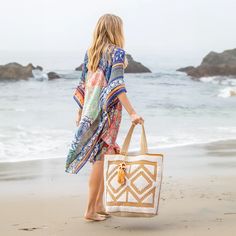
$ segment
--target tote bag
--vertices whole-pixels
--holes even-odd
[[[151,217],[157,215],[158,211],[163,171],[163,154],[152,154],[148,153],[147,143],[144,126],[142,123],[142,130],[140,146],[140,153],[136,155],[128,154],[128,150],[133,131],[136,125],[132,123],[132,124],[125,139],[119,154],[106,154],[104,157],[104,190],[106,211],[113,215],[122,216],[132,216]]]

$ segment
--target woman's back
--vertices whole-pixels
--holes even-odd
[[[91,123],[95,120],[98,115],[99,111],[99,101],[102,89],[107,86],[106,77],[105,79],[104,71],[99,66],[96,71],[97,72],[94,72],[88,71],[85,80],[85,93],[84,104],[84,108],[82,112],[82,117],[85,116],[89,117],[91,119]],[[100,61],[104,60],[101,57]]]
[[[88,117],[91,123],[96,119],[98,115],[100,110],[102,109],[102,104],[106,101],[102,101],[102,98],[107,98],[107,95],[115,89],[116,93],[119,91],[117,85],[124,84],[123,78],[123,70],[120,75],[119,68],[116,67],[112,74],[112,69],[120,63],[124,63],[124,57],[125,53],[123,49],[115,46],[111,46],[101,55],[97,69],[95,72],[89,71],[87,67],[88,61],[88,55],[86,50],[86,52],[83,67],[82,75],[81,80],[83,81],[84,89],[84,97],[83,106],[82,117],[86,116],[88,121]],[[113,84],[109,83],[112,79]],[[125,90],[124,85],[122,91]]]
[[[76,89],[74,96],[74,98],[82,111],[81,118],[67,158],[66,171],[70,173],[77,173],[81,169],[88,159],[92,162],[99,159],[103,153],[103,146],[107,144],[111,150],[118,150],[119,148],[115,141],[116,139],[121,120],[121,116],[122,106],[118,98],[119,93],[126,92],[124,80],[124,69],[125,51],[115,45],[111,50],[109,50],[102,54],[97,68],[95,72],[88,70],[88,52],[85,53],[84,62],[82,68],[82,73],[79,84]]]

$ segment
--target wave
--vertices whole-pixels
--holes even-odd
[[[163,144],[155,146],[148,146],[148,151],[151,153],[157,153],[161,152],[162,149],[169,149],[181,147],[195,146],[198,145],[206,145],[215,143],[220,142],[235,141],[236,144],[236,137],[235,139],[229,138],[231,139],[216,139],[207,141],[189,142],[183,143],[167,144]],[[51,159],[64,158],[65,160],[65,155],[62,155],[66,153],[66,152],[58,154],[59,153],[48,156],[49,155],[43,156],[38,155],[36,156],[30,157],[30,155],[27,157],[15,159],[13,157],[12,159],[6,158],[0,160],[0,163],[10,163],[32,161],[36,161],[40,160]],[[129,148],[129,152],[139,152],[140,149],[138,148]],[[2,143],[0,143],[0,154],[3,155],[5,154]],[[49,153],[47,154],[51,154],[53,153]]]
[[[204,83],[213,82],[215,79],[215,77],[203,77],[199,79],[201,82],[206,82]]]
[[[236,97],[236,87],[227,87],[225,88],[220,90],[218,96],[218,97],[227,98],[232,97]]]
[[[201,145],[206,145],[220,142],[235,141],[236,144],[236,137],[235,139],[231,138],[228,139],[217,139],[205,141],[191,142],[182,143],[172,144],[168,144],[156,146],[148,146],[148,150],[152,152],[157,152],[158,154],[158,150],[163,149],[175,148],[182,147],[192,146]],[[137,148],[131,148],[130,147],[129,152],[137,152],[141,149]]]
[[[46,80],[47,81],[48,80],[48,76],[46,72],[45,74],[42,70],[37,69],[33,69],[35,70],[32,70],[33,78],[38,81],[45,81]]]
[[[12,137],[11,132],[7,134],[0,134],[0,163],[7,162],[20,162],[38,160],[60,158],[65,158],[69,147],[69,143],[68,140],[71,140],[72,134],[69,130],[54,130],[36,129],[32,131],[28,131],[25,127],[17,126],[17,136],[13,139],[8,137]],[[221,141],[225,141],[236,140],[236,130],[231,127],[218,127],[220,132],[226,132],[228,135],[224,138],[217,138],[209,137],[203,141],[201,137],[195,136],[191,138],[181,137],[172,137],[162,136],[148,135],[148,148],[150,152],[158,152],[159,149],[165,149],[198,145],[204,144],[208,144]],[[136,146],[130,145],[129,152],[138,152],[140,147],[136,145],[139,143],[140,135],[134,135],[133,139],[134,139]],[[119,140],[120,147],[123,141]],[[4,141],[8,138],[8,142]]]
[[[66,156],[69,145],[68,140],[71,140],[72,134],[69,130],[57,129],[51,129],[35,128],[32,130],[27,129],[27,127],[21,126],[17,126],[15,129],[7,128],[6,131],[3,131],[0,136],[0,162],[17,162],[33,160],[46,159],[51,159]]]
[[[232,86],[236,86],[236,78],[223,76],[212,76],[210,77],[203,77],[199,79],[202,82],[206,83],[210,83],[220,85]]]

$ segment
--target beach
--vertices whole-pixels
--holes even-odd
[[[236,46],[235,41],[236,1],[203,1],[126,1],[121,3],[117,1],[24,1],[2,1],[0,18],[1,32],[0,57],[0,236],[168,236],[236,236]],[[156,170],[152,164],[147,169],[143,160],[139,169],[137,163],[121,165],[117,177],[114,169],[107,171],[109,187],[104,190],[116,192],[116,198],[129,201],[124,205],[137,208],[142,204],[149,210],[152,197],[159,195],[159,190],[148,189],[158,185],[159,181],[150,185],[150,178],[163,176],[160,194],[157,216],[151,217],[122,217],[113,215],[102,222],[86,221],[84,215],[88,204],[89,176],[93,167],[91,162],[78,166],[73,165],[79,174],[72,174],[72,169],[65,168],[74,153],[78,161],[83,157],[89,160],[103,151],[99,137],[108,143],[115,142],[121,149],[135,116],[143,119],[147,142],[148,154],[164,154],[164,164],[158,161]],[[137,124],[128,147],[129,154],[139,154],[142,126]],[[125,91],[127,96],[119,96],[123,109],[111,117],[117,96]],[[101,132],[108,112],[111,119],[109,132]],[[78,111],[83,108],[83,120],[78,124]],[[116,183],[126,181],[126,191]],[[99,120],[97,108],[103,111],[103,118]],[[109,205],[114,197],[111,193],[107,201]],[[131,192],[130,185],[136,190]]]
[[[159,210],[159,214],[152,218],[136,218],[112,217],[103,222],[84,222],[83,215],[86,204],[88,174],[91,167],[90,163],[77,175],[69,174],[64,172],[65,158],[59,158],[14,162],[0,163],[0,184],[1,194],[0,207],[1,211],[0,218],[1,225],[0,234],[5,236],[12,235],[97,235],[159,235],[163,236],[170,235],[225,235],[229,236],[234,235],[236,228],[236,190],[235,186],[236,178],[235,168],[236,164],[236,140],[228,140],[202,144],[191,145],[169,148],[149,149],[150,153],[164,153],[164,171]]]

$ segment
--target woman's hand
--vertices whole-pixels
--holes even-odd
[[[76,116],[76,124],[78,127],[81,119],[82,110],[80,109],[79,109]]]
[[[144,123],[144,119],[140,116],[135,113],[134,113],[130,115],[132,123],[136,124],[134,125],[139,124],[143,124]]]

